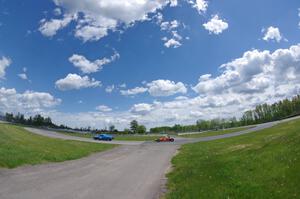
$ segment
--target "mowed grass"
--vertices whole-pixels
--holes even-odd
[[[232,133],[241,131],[251,129],[249,128],[254,128],[252,127],[240,127],[238,128],[234,128],[222,130],[214,131],[209,131],[201,133],[185,135],[180,135],[181,137],[192,138],[196,138],[212,136],[222,135]]]
[[[183,145],[178,155],[174,157],[172,161],[174,168],[172,172],[168,174],[168,187],[170,191],[165,197],[169,199],[197,199],[242,198],[276,199],[289,198],[300,198],[300,120],[296,120],[285,123],[276,126],[262,131],[236,137],[208,142]]]
[[[142,135],[116,135],[115,137],[114,135],[114,140],[121,141],[153,141],[161,136],[156,136],[148,135],[150,136]],[[59,132],[57,133],[61,133],[65,135],[75,136],[79,137],[92,138],[96,135],[94,134],[85,134],[69,132]]]
[[[33,134],[18,126],[7,124],[0,124],[0,167],[13,168],[19,166],[28,164],[31,165],[49,162],[59,162],[76,159],[83,157],[95,152],[100,152],[106,150],[111,149],[117,145],[103,144],[90,143],[75,141],[67,141],[58,139],[50,138]]]
[[[89,133],[81,133],[71,132],[67,132],[55,131],[55,132],[66,135],[79,137],[88,138],[94,138],[92,137],[96,135]]]
[[[122,135],[118,136],[115,136],[115,139],[113,140],[126,141],[153,141],[159,138],[161,136],[145,136],[139,135],[141,136],[133,135]]]

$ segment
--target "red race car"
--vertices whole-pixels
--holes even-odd
[[[161,137],[155,140],[157,142],[174,142],[174,138],[172,138],[169,136],[165,136]]]

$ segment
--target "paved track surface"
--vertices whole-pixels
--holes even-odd
[[[170,145],[163,146],[144,144],[133,146],[125,145],[106,152],[96,154],[82,159],[60,163],[24,167],[11,170],[5,169],[0,170],[0,198],[3,199],[97,199],[149,199],[157,198],[160,191],[161,183],[164,178],[165,173],[169,166],[170,160],[178,147],[177,145],[170,146]]]
[[[27,166],[14,169],[0,169],[0,198],[3,199],[96,199],[151,199],[158,198],[166,171],[170,166],[170,160],[181,144],[221,139],[241,135],[273,126],[280,122],[273,122],[260,125],[254,128],[239,132],[223,135],[195,139],[179,138],[173,143],[136,142],[116,141],[110,142],[123,145],[112,150],[92,155],[82,159],[58,163],[33,166]],[[45,130],[25,128],[33,133],[46,136],[70,140],[76,140],[88,142],[96,142],[90,139],[69,136]]]

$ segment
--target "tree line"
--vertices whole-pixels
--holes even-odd
[[[190,125],[185,125],[175,124],[174,126],[170,127],[166,126],[160,127],[155,127],[150,129],[151,134],[152,133],[166,133],[173,134],[171,133],[191,132],[195,132],[209,130],[216,130],[220,129],[237,127],[241,126],[240,120],[239,122],[236,118],[237,117],[231,117],[233,118],[226,119],[222,119],[202,120],[198,120],[197,119],[196,124]]]
[[[300,95],[298,95],[290,99],[285,99],[270,105],[265,103],[265,104],[260,105],[256,106],[256,108],[252,110],[246,111],[241,118],[240,121],[242,125],[247,125],[256,124],[274,121],[283,119],[295,116],[300,115]]]
[[[134,120],[130,122],[130,129],[124,129],[124,131],[118,131],[115,127],[114,125],[110,125],[109,128],[99,129],[89,127],[73,128],[69,127],[65,125],[57,125],[53,123],[51,118],[49,117],[43,117],[42,115],[38,114],[34,116],[31,116],[27,118],[23,114],[19,113],[14,115],[13,113],[5,113],[4,115],[0,115],[0,119],[8,122],[26,125],[30,126],[47,127],[61,129],[66,129],[70,130],[86,132],[95,133],[111,133],[132,134],[145,134],[147,130],[145,126],[138,123],[138,121]]]
[[[34,126],[42,126],[53,127],[57,127],[57,125],[53,124],[51,118],[49,117],[44,117],[39,114],[36,115],[32,117],[31,115],[29,118],[25,118],[25,116],[24,115],[19,113],[15,115],[12,113],[6,113],[3,117],[5,121],[15,123],[27,125]]]
[[[234,117],[227,119],[223,119],[201,120],[197,120],[196,124],[190,125],[184,125],[176,124],[171,127],[166,126],[160,127],[151,128],[150,131],[152,133],[170,133],[189,132],[193,132],[211,130],[215,130],[229,128],[244,126],[249,125],[253,125],[268,122],[279,120],[295,116],[300,115],[300,94],[290,99],[285,99],[275,103],[271,104],[263,103],[265,104],[257,105],[254,110],[249,110],[243,113],[242,118],[238,119]]]

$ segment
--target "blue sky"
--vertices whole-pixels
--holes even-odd
[[[73,126],[91,126],[99,128],[114,124],[121,129],[127,126],[130,120],[136,119],[148,127],[159,125],[171,125],[177,123],[188,124],[193,123],[198,119],[238,116],[244,111],[260,103],[276,101],[299,93],[300,57],[300,28],[299,1],[293,0],[254,0],[250,1],[228,0],[220,1],[198,0],[153,0],[149,1],[137,0],[91,0],[84,2],[78,0],[36,1],[30,0],[23,2],[12,0],[0,0],[0,112],[20,112],[30,115],[38,113],[51,116],[58,123],[63,123]]]

